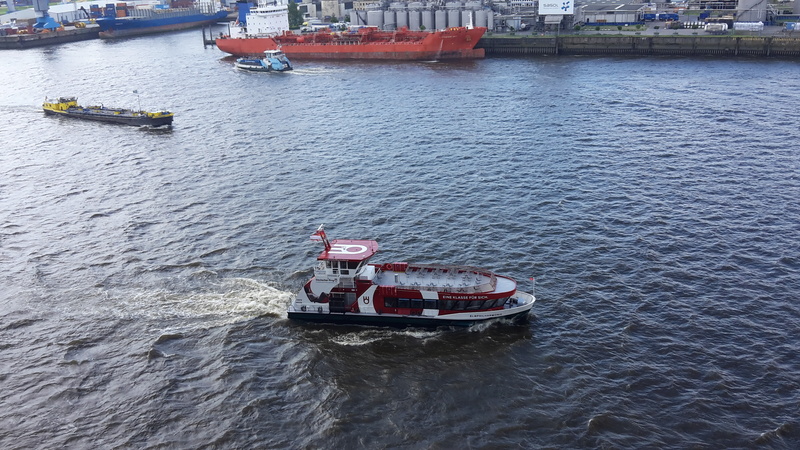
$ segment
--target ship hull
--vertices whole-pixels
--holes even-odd
[[[100,114],[79,112],[67,111],[56,111],[45,109],[45,114],[50,115],[102,122],[127,125],[136,126],[150,126],[154,127],[171,125],[173,120],[173,116],[157,117],[141,116],[132,116],[120,114]]]
[[[289,319],[317,323],[346,324],[356,325],[385,326],[402,328],[409,327],[468,327],[480,323],[500,320],[515,323],[523,323],[528,320],[530,311],[535,301],[532,295],[517,291],[516,297],[520,300],[513,306],[498,309],[438,314],[432,310],[435,315],[417,314],[402,314],[371,312],[331,311],[329,305],[321,306],[303,306],[298,309],[295,305],[290,307],[287,313]]]
[[[91,25],[84,28],[76,28],[59,31],[52,31],[48,33],[22,34],[17,34],[4,36],[0,36],[0,49],[23,49],[44,46],[94,39],[98,38],[99,27]]]
[[[343,39],[339,42],[335,39],[325,42],[315,42],[311,36],[304,36],[301,43],[296,39],[287,40],[283,37],[237,38],[218,38],[215,43],[220,50],[238,56],[244,56],[260,54],[267,50],[274,50],[279,48],[292,59],[361,59],[384,60],[438,60],[483,58],[485,54],[484,49],[475,49],[474,47],[485,32],[485,28],[469,29],[462,28],[429,33],[424,39],[411,42],[365,42],[355,43]]]
[[[100,27],[99,37],[105,39],[112,39],[172,31],[187,29],[198,27],[224,19],[228,16],[226,11],[220,11],[214,14],[192,14],[184,16],[171,17],[167,18],[149,18],[127,17],[118,18],[98,19],[97,23]]]
[[[434,318],[418,316],[398,316],[385,314],[343,313],[325,312],[321,313],[311,312],[288,312],[288,319],[316,323],[345,324],[353,325],[384,326],[400,328],[417,327],[426,328],[449,327],[469,327],[483,322],[501,320],[517,323],[523,323],[528,319],[530,309],[499,317],[472,319],[447,319],[438,317]]]

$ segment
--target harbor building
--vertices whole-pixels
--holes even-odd
[[[650,2],[579,1],[570,7],[570,11],[557,11],[561,6],[571,2],[559,2],[544,0],[443,0],[421,1],[362,0],[354,1],[332,0],[301,0],[301,11],[305,12],[314,20],[325,22],[335,18],[339,21],[349,20],[351,26],[369,26],[389,30],[406,27],[412,30],[429,30],[470,25],[484,27],[497,32],[570,30],[576,25],[631,25],[654,21],[699,23],[730,16],[735,22],[772,23],[800,0],[789,2],[779,10],[767,0],[695,0],[680,4],[670,3],[665,0],[654,0]]]
[[[615,3],[592,3],[577,6],[575,10],[575,22],[580,24],[591,25],[627,25],[644,22],[643,18],[645,11],[648,7],[640,3],[635,4]]]

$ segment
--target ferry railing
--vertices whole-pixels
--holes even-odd
[[[427,272],[431,274],[431,280],[437,280],[443,277],[445,278],[444,282],[412,283],[413,284],[396,285],[397,289],[424,290],[435,290],[441,292],[470,294],[495,291],[497,283],[497,276],[492,273],[476,267],[470,266],[452,266],[433,264],[409,264],[404,273],[415,272]],[[471,279],[474,276],[482,276],[488,278],[488,282],[468,284],[467,277]],[[461,283],[458,283],[457,277],[461,277]]]

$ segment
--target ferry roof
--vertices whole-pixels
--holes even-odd
[[[378,250],[378,242],[370,240],[356,240],[339,239],[332,240],[330,249],[324,251],[318,256],[317,260],[363,261],[370,259]]]

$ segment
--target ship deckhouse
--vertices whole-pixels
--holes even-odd
[[[375,267],[368,265],[368,260],[378,251],[378,242],[369,240],[335,240],[330,243],[330,248],[326,248],[317,258],[320,262],[315,269],[316,278],[339,279],[344,284],[352,284],[355,278],[366,280],[372,280],[375,275]]]

